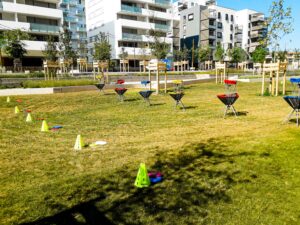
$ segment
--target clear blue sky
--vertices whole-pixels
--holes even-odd
[[[299,48],[300,50],[300,0],[285,0],[286,7],[287,6],[288,6],[292,8],[292,15],[294,19],[293,27],[294,29],[293,33],[285,37],[281,40],[280,47],[282,49],[294,50],[295,48]],[[265,13],[266,16],[269,16],[269,9],[273,0],[217,0],[219,6],[222,6],[235,9],[237,10],[244,9],[246,8]]]
[[[280,48],[283,49],[288,48],[286,49],[294,50],[295,48],[299,48],[300,50],[300,1],[298,0],[285,0],[285,5],[291,7],[292,9],[292,14],[294,21],[293,25],[294,31],[290,35],[286,36],[282,39],[280,44]],[[265,13],[268,17],[269,15],[269,9],[273,0],[218,0],[218,5],[235,9],[239,10],[240,9],[244,9],[246,8]]]

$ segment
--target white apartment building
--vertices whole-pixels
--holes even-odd
[[[195,0],[182,0],[176,5],[179,5],[178,12],[180,15],[180,37],[181,47],[191,48],[193,42],[195,47],[207,45],[214,51],[218,42],[226,50],[235,46],[243,48],[246,52],[250,53],[254,51],[256,47],[260,45],[259,40],[266,35],[267,28],[265,24],[266,19],[264,14],[248,9],[238,11],[217,5],[216,1],[204,1],[198,0],[198,4]]]
[[[158,30],[164,33],[166,37],[164,39],[166,43],[170,44],[172,50],[176,42],[175,40],[176,34],[179,35],[174,28],[176,26],[178,31],[179,17],[172,14],[172,5],[170,0],[97,0],[86,0],[86,9],[87,21],[86,21],[88,33],[89,51],[90,56],[88,60],[92,61],[93,50],[92,48],[96,37],[100,32],[104,32],[108,34],[110,43],[112,46],[112,59],[119,59],[119,55],[122,51],[122,47],[128,54],[128,58],[130,61],[131,66],[141,59],[141,55],[145,54],[150,55],[149,43],[154,42],[148,34],[150,29]]]
[[[47,36],[52,34],[58,40],[59,33],[62,21],[63,16],[62,12],[59,8],[59,0],[2,0],[0,3],[0,31],[19,29],[27,32],[31,35],[32,39],[25,41],[27,53],[26,57],[22,60],[24,67],[29,66],[42,66],[42,58],[43,56],[42,51],[44,50]],[[7,67],[13,66],[12,59],[10,59],[4,54],[3,63]]]

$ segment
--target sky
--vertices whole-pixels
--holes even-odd
[[[295,48],[299,48],[300,50],[300,0],[285,0],[285,5],[292,8],[292,16],[294,20],[293,25],[294,30],[290,35],[286,36],[281,40],[280,45],[280,49],[283,50],[285,49],[290,50],[294,50]],[[237,10],[245,9],[246,8],[265,13],[266,16],[269,16],[269,9],[273,0],[217,0],[219,6],[222,6],[230,8]]]

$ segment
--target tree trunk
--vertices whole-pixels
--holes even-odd
[[[18,72],[22,71],[22,62],[20,58],[14,58],[13,62],[14,68],[14,72]]]

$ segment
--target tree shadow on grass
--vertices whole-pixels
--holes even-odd
[[[236,158],[245,157],[249,156],[249,152],[229,153],[226,140],[219,141],[214,138],[205,143],[196,143],[187,145],[180,149],[176,149],[167,153],[157,153],[155,156],[156,161],[151,167],[152,170],[162,172],[164,176],[164,181],[148,188],[140,189],[134,187],[133,184],[135,177],[131,176],[137,172],[131,170],[126,167],[115,172],[115,176],[101,180],[101,184],[97,184],[98,188],[102,188],[100,197],[93,200],[80,204],[53,216],[22,225],[46,225],[50,224],[61,225],[102,225],[125,224],[131,225],[154,224],[192,224],[191,221],[196,218],[205,218],[209,212],[207,208],[208,204],[217,204],[221,202],[230,203],[231,199],[227,193],[230,188],[238,182],[244,182],[237,178],[240,172],[234,166]],[[76,214],[83,219],[80,221],[76,220]],[[252,178],[247,178],[247,182],[251,181]]]

